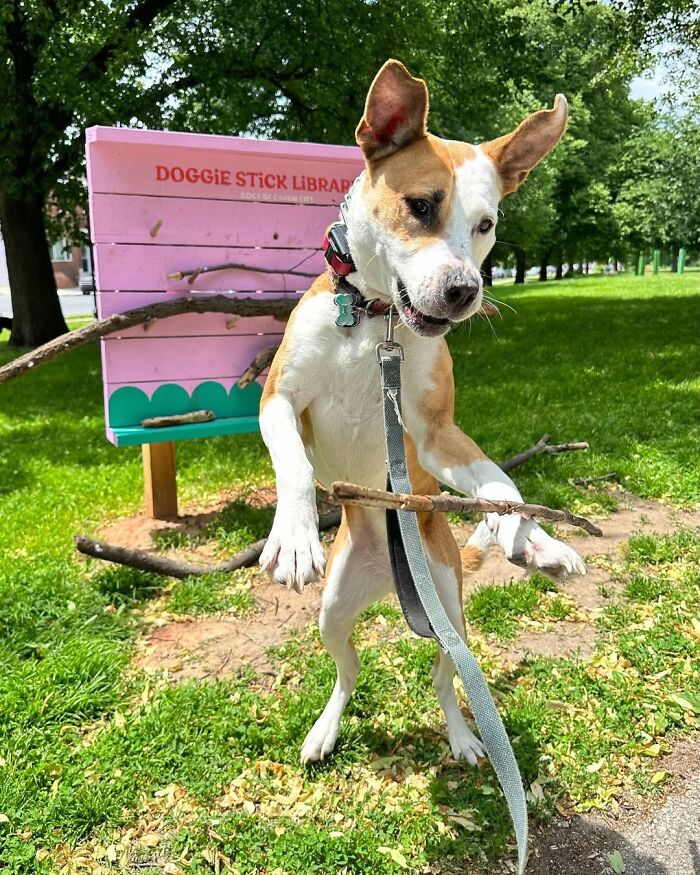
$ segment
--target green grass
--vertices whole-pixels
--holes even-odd
[[[556,458],[540,457],[518,471],[517,479],[527,497],[548,504],[581,504],[580,492],[566,485],[567,479],[616,471],[630,492],[682,504],[700,501],[700,459],[695,449],[700,438],[700,420],[697,402],[700,378],[690,363],[697,359],[697,326],[700,315],[700,279],[696,273],[679,277],[668,274],[655,277],[606,277],[527,285],[519,291],[498,286],[493,293],[518,311],[516,315],[502,306],[502,320],[494,320],[495,338],[482,323],[465,329],[451,341],[458,395],[456,419],[494,459],[506,458],[534,442],[546,431],[552,434],[554,442],[589,440],[592,449],[585,454],[565,454]]]
[[[493,634],[503,638],[511,638],[515,636],[521,618],[563,619],[570,614],[570,609],[560,597],[550,598],[557,588],[552,581],[542,575],[534,575],[523,581],[500,585],[483,585],[467,599],[466,615],[468,622],[488,634]]]
[[[203,577],[190,577],[176,583],[167,602],[168,610],[176,614],[195,615],[229,612],[240,616],[254,610],[255,602],[243,575],[219,574]]]
[[[490,860],[503,851],[510,836],[508,818],[491,770],[472,771],[449,761],[443,722],[429,679],[434,647],[405,635],[400,612],[389,604],[365,612],[361,676],[332,761],[307,771],[298,765],[299,743],[324,704],[333,682],[333,668],[314,631],[294,637],[274,657],[278,674],[271,692],[257,686],[245,670],[227,681],[169,684],[133,670],[132,651],[146,610],[157,597],[173,614],[246,613],[254,606],[245,575],[176,582],[76,559],[71,538],[74,531],[92,533],[109,518],[138,511],[142,499],[139,449],[115,449],[104,438],[98,349],[77,351],[0,388],[0,862],[13,875],[60,871],[78,851],[109,871],[167,861],[178,871],[209,872],[230,863],[241,871],[393,873],[431,865],[458,869],[465,858]],[[495,339],[483,322],[451,338],[457,384],[457,419],[493,458],[506,458],[550,431],[555,441],[590,440],[591,452],[533,459],[516,476],[528,500],[607,513],[615,499],[607,489],[576,490],[566,480],[616,470],[629,490],[684,506],[699,501],[697,376],[689,364],[695,358],[700,276],[595,278],[495,290],[519,312],[504,310]],[[599,645],[592,661],[538,659],[512,672],[480,635],[513,635],[524,621],[567,617],[570,604],[539,577],[509,588],[485,587],[467,604],[475,648],[500,703],[527,784],[543,790],[545,810],[560,796],[581,809],[604,806],[626,789],[656,794],[663,786],[653,762],[677,734],[696,728],[700,711],[700,537],[684,530],[665,538],[635,537],[615,570],[625,589],[598,617]],[[181,498],[204,502],[223,488],[245,491],[272,482],[271,467],[258,435],[181,443],[177,449]],[[267,533],[271,510],[235,504],[193,541],[180,535],[161,535],[162,546],[193,547],[203,539],[223,554]],[[15,354],[0,343],[0,364]]]

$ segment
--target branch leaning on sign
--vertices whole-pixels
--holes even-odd
[[[211,312],[228,313],[241,317],[251,317],[270,316],[286,322],[298,300],[278,298],[263,301],[258,298],[231,298],[222,294],[217,295],[180,298],[126,311],[95,321],[84,327],[62,335],[0,368],[0,384],[15,378],[63,353],[118,331],[122,331],[140,324],[147,326],[152,321],[186,313],[200,313]]]

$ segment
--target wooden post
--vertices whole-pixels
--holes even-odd
[[[655,249],[653,252],[652,267],[653,274],[656,275],[659,273],[660,265],[660,259],[661,253],[659,249]]]
[[[176,474],[176,458],[174,442],[160,442],[142,445],[144,480],[145,512],[149,516],[155,519],[165,519],[177,516],[178,510]]]

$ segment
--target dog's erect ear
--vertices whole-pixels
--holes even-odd
[[[513,132],[482,145],[481,149],[492,159],[499,173],[504,195],[517,189],[525,180],[532,169],[559,141],[565,130],[568,116],[568,105],[565,96],[559,93],[555,98],[553,109],[538,111],[529,116]]]
[[[369,90],[363,117],[356,130],[356,140],[368,160],[379,160],[427,134],[428,92],[424,81],[413,77],[401,63],[395,60],[388,60],[378,72]]]

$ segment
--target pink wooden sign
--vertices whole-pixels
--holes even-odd
[[[313,281],[294,272],[320,274],[326,267],[319,248],[324,229],[337,218],[338,205],[363,166],[359,148],[230,137],[97,127],[86,130],[91,232],[94,250],[100,317],[161,301],[193,294],[264,295],[298,297]],[[183,315],[160,321],[145,330],[140,326],[102,340],[102,352],[107,436],[118,445],[257,430],[257,406],[262,387],[257,383],[242,392],[235,384],[257,351],[279,343],[285,325],[271,318],[231,320],[227,315],[214,313]],[[185,412],[205,406],[216,411],[216,421],[166,430],[143,429],[140,424],[146,416]],[[230,262],[282,272],[268,273],[238,268],[200,274],[193,283],[171,277],[175,272]]]

